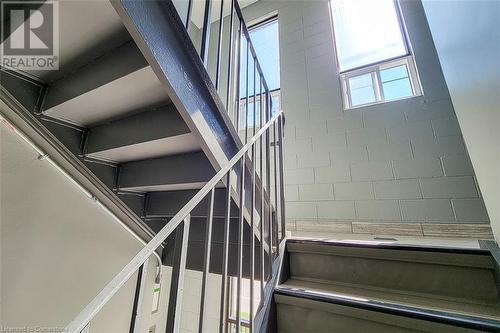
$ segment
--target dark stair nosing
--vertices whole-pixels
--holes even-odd
[[[306,299],[314,301],[350,307],[400,316],[451,325],[465,328],[496,332],[500,331],[500,321],[496,320],[441,311],[425,309],[386,302],[382,302],[373,300],[365,300],[355,297],[332,295],[328,295],[324,293],[301,289],[290,288],[277,286],[274,292],[278,295]]]
[[[396,250],[407,251],[430,252],[442,253],[465,254],[474,255],[491,256],[490,251],[478,248],[460,248],[436,246],[422,245],[396,244],[373,244],[354,242],[321,240],[313,239],[315,240],[303,239],[290,239],[286,241],[289,243],[315,245],[322,245],[344,247],[362,248],[371,249],[377,249]]]

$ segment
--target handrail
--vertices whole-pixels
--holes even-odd
[[[85,327],[103,307],[129,279],[163,242],[181,223],[190,213],[222,179],[245,155],[248,151],[267,130],[274,123],[282,116],[283,111],[279,111],[260,129],[220,171],[201,189],[196,194],[147,244],[94,298],[66,327],[64,331],[77,333],[82,331]],[[239,191],[245,191],[242,187]]]
[[[230,4],[230,8],[227,68],[227,81],[225,106],[228,113],[232,109],[231,104],[240,99],[240,91],[238,85],[240,80],[241,56],[243,42],[247,43],[247,81],[248,79],[248,68],[249,58],[253,59],[254,75],[258,75],[261,84],[263,88],[262,92],[268,94],[270,90],[254,46],[251,40],[248,28],[245,22],[238,0],[229,0]],[[208,65],[208,46],[211,41],[210,31],[210,27],[212,20],[212,6],[213,0],[205,0],[204,10],[203,14],[201,44],[199,51],[200,58],[206,68]],[[221,55],[223,42],[224,8],[224,0],[220,2],[219,16],[214,18],[219,20],[218,27],[218,33],[217,44],[215,48],[215,73],[214,84],[217,91],[222,94],[220,85],[221,77]],[[191,20],[194,1],[190,0],[187,3],[186,18],[181,18],[187,31]],[[238,34],[234,37],[234,25],[235,17],[239,22],[237,30]],[[238,114],[235,122],[233,119],[233,125],[238,129]],[[248,95],[248,81],[246,99],[252,97]],[[233,77],[233,69],[236,70]],[[233,86],[236,81],[237,87]],[[255,88],[254,95],[256,95]],[[235,64],[232,63],[236,60]]]
[[[231,321],[228,314],[229,307],[225,287],[228,282],[228,256],[231,195],[231,173],[236,172],[239,195],[236,324],[236,330],[245,325],[240,315],[241,303],[241,287],[243,275],[243,225],[247,221],[254,234],[256,202],[256,184],[260,181],[260,211],[258,211],[260,223],[260,276],[261,302],[264,302],[264,286],[273,280],[272,263],[280,251],[278,245],[284,237],[285,231],[283,163],[283,137],[284,115],[282,110],[272,115],[272,101],[271,94],[237,0],[230,0],[231,7],[226,110],[234,112],[233,124],[238,131],[240,114],[244,120],[244,146],[216,174],[134,257],[92,300],[66,327],[65,331],[78,333],[82,331],[105,305],[130,278],[137,271],[144,266],[150,255],[176,230],[176,236],[174,254],[174,260],[170,290],[167,324],[167,332],[178,332],[183,286],[182,278],[185,269],[191,211],[210,193],[209,210],[207,216],[199,326],[201,332],[203,327],[207,277],[210,265],[210,247],[213,218],[214,196],[216,186],[227,175],[224,221],[224,241],[220,320],[220,333],[226,333]],[[209,36],[212,0],[205,0],[202,41],[200,56],[203,64],[207,66]],[[255,239],[252,235],[251,244],[251,255],[250,312],[249,328],[252,333],[254,329],[253,303],[255,271]],[[219,94],[222,41],[223,8],[225,1],[221,1],[219,24],[215,85]],[[240,107],[240,72],[241,68],[246,68],[245,107]],[[248,139],[249,126],[248,117],[251,111],[248,104],[253,99],[253,137]],[[246,172],[251,172],[249,193],[252,206],[246,207],[245,199],[247,188],[245,177]],[[249,95],[249,66],[251,59],[253,70],[253,95]],[[186,22],[187,30],[194,1],[189,0]],[[246,41],[246,65],[242,61],[242,45]],[[239,20],[238,28],[233,25],[235,17]],[[257,143],[259,139],[260,156],[257,156]],[[271,183],[275,184],[273,197],[271,193]],[[269,281],[266,273],[266,267],[269,267]],[[249,211],[249,218],[244,212],[247,207]],[[247,161],[254,165],[250,168],[246,165]],[[260,161],[260,174],[256,169]],[[233,32],[238,33],[233,41]],[[270,161],[274,153],[274,164]],[[232,60],[236,60],[234,68]],[[133,302],[141,302],[139,298]],[[257,125],[257,116],[260,120]]]
[[[148,243],[141,237],[121,219],[117,215],[86,188],[73,176],[64,169],[52,156],[47,153],[40,147],[19,128],[3,115],[3,109],[0,113],[0,122],[5,121],[14,132],[17,135],[39,154],[39,160],[43,160],[49,163],[69,181],[79,189],[100,208],[113,218],[123,229],[144,246]],[[159,254],[155,250],[153,253],[157,261],[158,273],[154,281],[160,281],[163,269],[162,266],[162,261]],[[1,87],[0,86],[0,91],[6,95],[10,100],[14,100],[10,93]],[[6,108],[13,110],[13,109],[5,103]]]

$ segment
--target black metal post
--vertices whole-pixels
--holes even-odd
[[[259,139],[260,157],[260,187],[261,195],[260,218],[260,234],[261,250],[260,254],[261,264],[261,278],[260,282],[261,294],[261,303],[264,299],[264,290],[265,268],[265,264],[264,260],[265,258],[264,254],[265,250],[264,247],[265,241],[264,236],[265,218],[264,220],[265,211],[264,206],[265,202],[264,197],[265,195],[263,179],[264,179],[263,168],[263,139],[261,135]],[[263,106],[262,85],[262,78],[259,90],[260,94],[260,98],[259,102],[260,106],[259,110],[260,112],[260,120],[259,118],[260,128],[264,127],[263,126],[264,110]]]
[[[230,108],[231,85],[232,69],[233,52],[233,48],[234,18],[234,1],[237,1],[235,0],[230,0],[231,1],[230,26],[229,39],[228,41],[229,53],[227,70],[228,74],[227,85],[227,89],[226,104],[227,112],[229,112]]]
[[[206,227],[204,259],[203,272],[202,284],[201,297],[200,307],[199,326],[199,331],[203,333],[204,313],[206,293],[206,287],[208,280],[208,276],[210,265],[211,239],[212,235],[213,213],[214,202],[215,188],[213,188],[210,193]]]
[[[236,68],[236,73],[237,77],[236,82],[236,90],[235,94],[236,108],[236,123],[235,125],[237,133],[239,133],[239,129],[240,107],[240,96],[241,72],[240,74],[241,63],[242,51],[241,53],[242,38],[243,20],[242,22],[240,18],[239,32],[238,35],[238,56],[237,58],[238,62]]]
[[[281,221],[282,239],[286,237],[286,228],[285,205],[285,200],[284,189],[285,185],[284,180],[284,166],[283,153],[284,133],[283,129],[284,123],[283,114],[280,114],[278,121],[279,121],[278,126],[279,148],[279,158],[280,180],[280,199],[281,215],[280,217]]]
[[[249,56],[250,42],[247,38],[246,59],[246,90],[245,111],[245,138],[244,142],[247,143],[248,139],[248,113],[249,93],[249,89],[248,85],[249,81],[248,74],[249,76]]]
[[[220,324],[220,333],[224,333],[227,332],[228,304],[227,303],[226,290],[228,271],[229,238],[230,226],[230,220],[231,214],[230,210],[231,206],[231,174],[232,170],[229,170],[227,177],[227,184],[225,202],[224,226],[223,251],[223,264],[222,271],[221,294]]]
[[[236,332],[240,332],[241,318],[240,314],[241,310],[241,287],[242,281],[243,259],[243,245],[244,223],[244,217],[245,195],[245,169],[246,152],[241,158],[240,182],[239,215],[238,232],[239,230],[238,243],[238,267],[237,272],[238,276],[237,289],[237,311],[236,315],[237,323],[237,328]]]
[[[187,250],[189,239],[189,235],[190,217],[188,216],[184,221],[184,223],[178,226],[176,230],[175,242],[173,256],[173,267],[170,287],[169,302],[167,316],[166,333],[174,333],[180,328],[180,321],[181,305],[184,277],[184,273],[186,261]]]
[[[223,22],[224,17],[223,16],[224,4],[224,0],[221,0],[220,9],[220,16],[218,34],[218,44],[216,66],[216,71],[215,86],[217,90],[219,90],[220,78],[220,64],[221,60],[222,44]]]
[[[203,24],[201,44],[200,56],[202,60],[205,65],[205,67],[207,66],[208,56],[208,51],[210,35],[210,27],[211,9],[212,1],[210,0],[205,0],[205,7]]]
[[[188,3],[187,15],[185,24],[186,30],[187,31],[189,31],[189,24],[191,20],[192,11],[193,1],[194,0],[189,0]]]
[[[140,301],[141,287],[142,275],[144,274],[143,269],[144,269],[144,265],[145,264],[141,265],[138,271],[137,278],[136,287],[135,291],[133,307],[132,311],[132,315],[130,324],[129,333],[134,333],[136,323],[136,319],[138,315],[139,301]]]

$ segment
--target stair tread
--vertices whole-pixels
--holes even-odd
[[[374,289],[363,286],[352,286],[326,281],[313,281],[295,277],[288,280],[278,286],[276,290],[299,290],[314,295],[320,295],[328,297],[333,297],[358,300],[359,301],[373,301],[390,305],[396,305],[421,309],[451,313],[459,315],[478,317],[493,320],[500,318],[500,306],[498,303],[494,304],[478,304],[461,302],[459,301],[430,298],[433,295],[421,296],[393,292],[386,290]]]

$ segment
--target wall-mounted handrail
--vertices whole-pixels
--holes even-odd
[[[202,189],[198,191],[194,197],[171,219],[140,252],[105,286],[83,310],[65,327],[65,331],[70,332],[81,332],[85,327],[103,307],[153,253],[162,243],[183,221],[190,213],[205,197],[208,193],[212,192],[216,186],[233,168],[240,160],[244,159],[249,150],[264,133],[268,133],[268,129],[282,117],[282,110],[273,116],[243,147]],[[240,188],[241,196],[244,192],[244,188]]]

